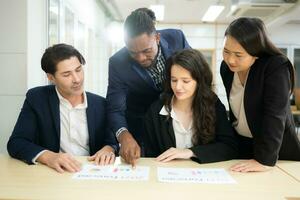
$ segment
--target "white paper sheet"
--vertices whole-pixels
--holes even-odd
[[[195,183],[199,183],[220,184],[232,184],[237,182],[223,169],[219,168],[213,168],[215,169],[209,168],[170,168],[158,167],[157,170],[158,179],[160,182],[164,182]]]
[[[134,169],[133,170],[131,166],[99,166],[91,164],[86,164],[82,166],[82,170],[81,171],[74,174],[72,178],[75,179],[94,179],[105,180],[109,180],[124,181],[122,180],[131,181],[147,181],[149,177],[149,167],[139,166],[138,166]]]

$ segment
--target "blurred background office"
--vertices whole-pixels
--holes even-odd
[[[224,32],[228,24],[234,19],[241,16],[260,17],[266,23],[271,39],[289,58],[296,68],[298,78],[300,75],[300,1],[294,0],[142,0],[27,0],[0,0],[0,63],[0,153],[6,153],[6,143],[11,133],[28,89],[36,86],[48,84],[46,77],[40,66],[40,59],[46,47],[54,44],[63,42],[73,45],[83,54],[87,61],[85,68],[85,89],[106,97],[108,74],[108,58],[119,49],[124,46],[123,37],[123,21],[130,12],[139,7],[149,7],[155,11],[158,20],[156,29],[175,28],[181,29],[185,34],[190,45],[199,50],[204,54],[211,67],[214,77],[215,90],[224,104],[228,107],[224,89],[219,74],[219,67],[222,60],[222,49]],[[300,88],[300,80],[296,86]]]

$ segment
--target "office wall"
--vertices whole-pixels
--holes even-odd
[[[0,82],[1,80],[0,89],[0,140],[0,152],[2,153],[6,151],[6,147],[5,145],[9,136],[19,110],[24,98],[27,86],[27,79],[26,75],[27,65],[27,8],[26,10],[27,1],[17,0],[6,1],[2,0],[0,2],[0,25],[1,29],[0,34],[0,55],[1,65]]]
[[[271,29],[269,32],[271,38],[274,43],[278,45],[300,45],[300,24],[286,24],[282,26],[275,29]]]
[[[39,61],[42,51],[46,45],[46,0],[9,0],[11,1],[0,0],[0,25],[1,29],[0,34],[0,61],[1,59],[0,87],[0,153],[6,153],[6,144],[17,118],[24,100],[27,89],[34,86],[45,84],[45,75],[41,72]]]
[[[41,70],[40,59],[41,58],[45,48],[47,47],[47,0],[27,0],[27,5],[25,8],[27,11],[27,18],[26,22],[27,28],[27,35],[26,42],[27,46],[26,50],[27,60],[27,87],[26,89],[34,87],[41,85],[47,84],[46,76],[44,72]]]

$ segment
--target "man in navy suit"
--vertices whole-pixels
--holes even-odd
[[[74,159],[72,155],[84,156],[93,155],[87,158],[97,164],[110,164],[114,162],[115,156],[116,141],[113,134],[109,134],[106,128],[106,103],[104,98],[94,94],[84,91],[83,87],[84,79],[84,75],[83,66],[85,63],[83,56],[72,46],[64,44],[58,44],[46,49],[41,61],[42,69],[46,72],[48,79],[55,85],[43,86],[31,89],[27,92],[25,101],[12,134],[7,145],[8,153],[13,157],[24,161],[30,164],[34,164],[38,162],[46,165],[61,173],[65,171],[74,172],[80,170],[80,163]]]
[[[109,59],[109,82],[107,95],[108,107],[108,120],[110,127],[115,134],[121,145],[120,154],[126,161],[134,166],[136,161],[141,156],[141,150],[140,146],[143,146],[143,118],[147,110],[154,101],[158,99],[163,87],[163,83],[165,79],[165,68],[167,59],[176,51],[186,48],[190,48],[181,30],[169,29],[158,31],[155,28],[155,14],[150,10],[146,8],[139,8],[131,13],[126,19],[124,24],[125,36],[125,42],[126,46],[120,50]]]

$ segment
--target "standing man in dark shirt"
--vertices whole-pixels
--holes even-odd
[[[165,72],[166,60],[176,51],[190,47],[182,31],[174,29],[169,29],[157,31],[155,27],[155,15],[153,11],[146,8],[139,8],[131,13],[126,19],[124,24],[125,36],[125,42],[126,46],[120,50],[109,59],[109,82],[107,94],[108,108],[108,119],[109,125],[116,136],[121,145],[120,154],[126,161],[134,166],[136,161],[141,155],[141,150],[143,150],[143,118],[147,110],[152,103],[157,100],[163,88],[163,83],[165,79]]]

